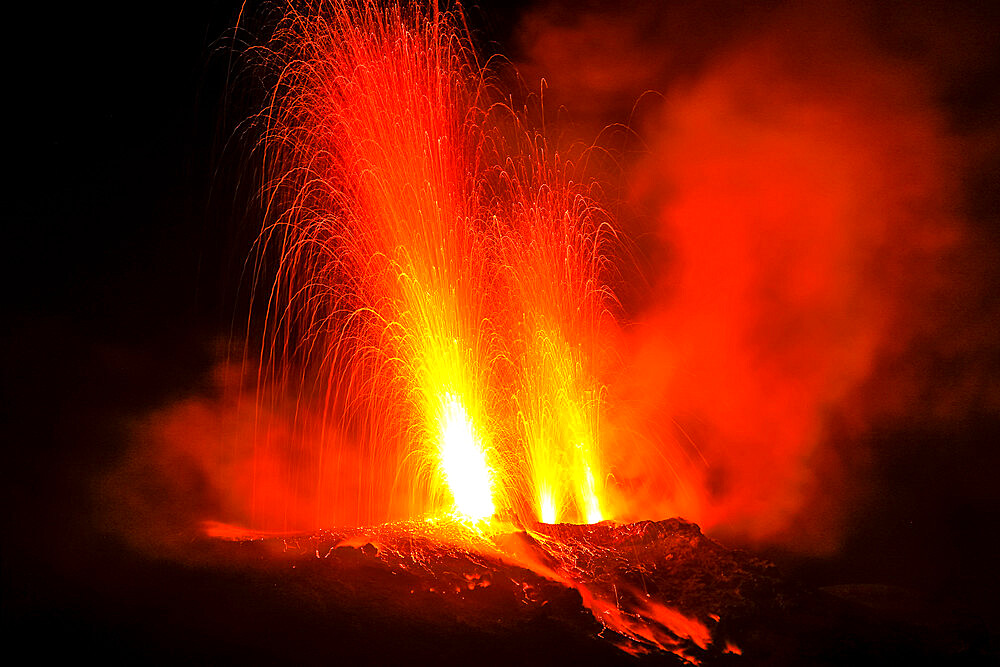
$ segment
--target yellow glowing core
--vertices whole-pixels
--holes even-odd
[[[547,488],[540,491],[540,519],[542,523],[553,524],[556,522],[556,510],[555,501],[551,492]]]
[[[494,514],[492,475],[484,450],[467,412],[460,399],[452,394],[445,394],[440,421],[441,433],[440,461],[445,480],[454,498],[456,509],[459,513],[473,520],[487,519]]]
[[[603,518],[603,513],[600,507],[600,503],[595,488],[595,482],[592,470],[588,464],[584,463],[584,486],[579,491],[587,524],[600,522]]]

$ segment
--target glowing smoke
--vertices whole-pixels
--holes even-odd
[[[647,266],[651,291],[634,290],[634,325],[625,338],[631,361],[612,388],[608,450],[622,496],[617,509],[622,518],[681,515],[732,538],[780,542],[813,552],[835,549],[846,511],[862,491],[868,453],[860,443],[873,420],[906,413],[909,419],[932,408],[917,399],[929,380],[898,368],[919,367],[926,348],[946,345],[948,318],[957,315],[972,325],[969,315],[941,306],[970,299],[967,284],[956,280],[956,268],[970,263],[968,230],[958,217],[962,143],[952,135],[927,68],[876,43],[873,13],[820,3],[737,10],[661,9],[642,2],[629,11],[574,12],[558,2],[529,13],[523,24],[524,70],[546,76],[548,102],[567,106],[585,134],[610,122],[631,122],[636,133],[625,142],[623,209]],[[691,36],[691,29],[710,14],[721,22]]]

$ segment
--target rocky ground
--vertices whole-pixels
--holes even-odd
[[[784,578],[775,565],[745,552],[730,550],[703,535],[697,526],[677,519],[622,525],[512,527],[478,535],[454,523],[405,522],[364,530],[322,532],[310,535],[194,537],[186,545],[183,556],[141,557],[111,543],[101,558],[80,561],[79,583],[62,592],[58,607],[26,593],[5,602],[5,624],[41,658],[96,654],[112,662],[262,664],[676,665],[681,664],[915,664],[929,659],[940,663],[987,664],[998,657],[996,640],[981,622],[926,605],[917,594],[884,586],[843,586],[816,591]]]

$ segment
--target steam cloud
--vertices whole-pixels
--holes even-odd
[[[579,12],[560,2],[528,13],[521,26],[522,72],[546,78],[546,105],[566,107],[584,135],[614,122],[630,123],[634,136],[624,152],[623,222],[636,240],[652,288],[637,299],[623,346],[626,372],[612,382],[605,447],[622,493],[619,516],[632,519],[682,515],[734,540],[775,543],[816,554],[834,551],[853,504],[863,497],[870,452],[864,442],[871,427],[895,420],[955,420],[985,404],[996,406],[996,388],[967,362],[989,348],[995,313],[974,306],[988,261],[974,239],[976,231],[960,217],[962,176],[971,169],[967,138],[957,136],[939,99],[945,61],[952,77],[963,63],[944,59],[915,16],[896,16],[893,26],[923,47],[896,52],[876,12],[817,3],[742,10],[721,6],[664,10],[654,3]],[[943,388],[930,360],[943,358],[960,368]]]

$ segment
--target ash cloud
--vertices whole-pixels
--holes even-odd
[[[347,433],[327,425],[299,397],[296,388],[262,380],[253,365],[221,359],[206,372],[199,389],[131,419],[123,424],[129,444],[124,456],[97,482],[96,490],[103,528],[143,552],[162,557],[189,558],[188,543],[211,523],[219,530],[240,534],[252,531],[308,531],[331,526],[370,523],[375,487],[362,466],[358,446]],[[384,513],[385,501],[377,506]]]
[[[624,372],[612,379],[604,442],[617,486],[619,517],[629,519],[681,515],[731,539],[826,554],[837,549],[844,529],[879,483],[871,464],[899,453],[873,450],[871,433],[910,423],[933,429],[999,408],[993,333],[1000,318],[988,286],[995,280],[995,220],[970,214],[969,183],[997,153],[995,126],[975,114],[990,102],[953,99],[996,46],[977,28],[971,11],[813,3],[766,4],[747,9],[726,2],[668,7],[643,1],[624,10],[592,6],[582,12],[557,1],[534,10],[523,17],[518,67],[531,87],[544,75],[547,107],[566,107],[581,137],[592,136],[611,123],[628,123],[632,133],[622,152],[621,224],[635,240],[648,291],[623,285],[631,323],[621,337]]]

